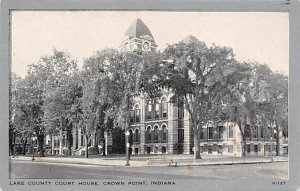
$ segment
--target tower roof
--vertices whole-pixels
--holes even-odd
[[[200,42],[195,36],[191,35],[190,35],[186,37],[180,42],[186,43],[199,42]]]
[[[133,22],[127,30],[125,34],[127,36],[133,38],[147,38],[151,37],[151,39],[147,39],[154,41],[154,39],[149,29],[141,19],[137,18],[137,19],[133,21]]]

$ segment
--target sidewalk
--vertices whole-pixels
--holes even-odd
[[[193,160],[193,155],[163,155],[159,156],[132,156],[130,162],[130,166],[136,167],[157,166],[169,166],[171,159],[173,162],[171,166],[195,166],[218,165],[225,165],[244,164],[267,163],[271,163],[272,161],[271,157],[245,157],[219,156],[202,156],[202,159]],[[35,157],[35,160],[32,162],[41,162],[58,163],[77,164],[88,165],[111,166],[125,166],[125,157],[123,156],[112,157],[98,158],[85,158],[63,157],[59,157],[51,156],[49,157]],[[33,159],[29,156],[15,156],[10,158],[13,160],[21,160],[30,161]],[[273,158],[273,162],[287,162],[289,157],[274,156]]]

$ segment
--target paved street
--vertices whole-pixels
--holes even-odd
[[[11,178],[20,178],[63,179],[119,179],[132,178],[140,180],[147,179],[175,178],[178,179],[205,179],[210,178],[225,179],[229,179],[233,177],[240,179],[288,179],[288,162],[281,162],[253,164],[218,165],[204,166],[191,166],[169,167],[161,167],[157,166],[141,167],[105,166],[92,165],[70,164],[43,162],[37,162],[17,160],[11,160],[10,164]]]

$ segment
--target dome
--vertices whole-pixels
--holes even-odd
[[[134,20],[133,22],[127,30],[125,34],[127,36],[131,38],[146,38],[144,39],[154,41],[154,39],[149,29],[142,20],[138,18],[139,19]]]
[[[200,42],[195,36],[191,35],[190,35],[186,37],[180,42],[182,42],[188,44],[186,43]]]

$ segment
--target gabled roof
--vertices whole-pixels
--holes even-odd
[[[180,42],[186,43],[199,42],[200,42],[195,36],[191,35],[190,35],[186,37]]]
[[[150,36],[154,42],[154,39],[149,29],[141,19],[137,18],[137,19],[133,21],[133,22],[127,30],[125,34],[127,36],[133,38],[140,38],[147,37],[148,35],[148,39]]]

